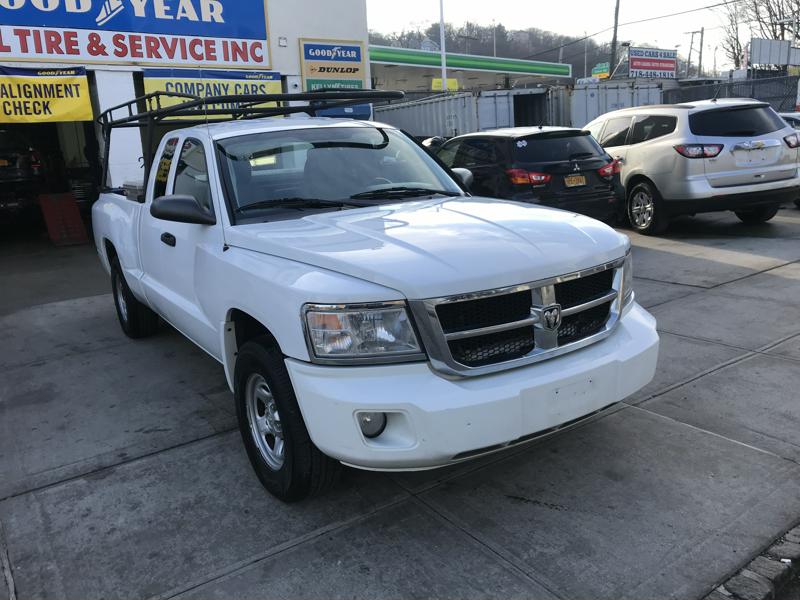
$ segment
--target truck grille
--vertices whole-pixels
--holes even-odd
[[[612,328],[618,319],[619,309],[617,282],[621,280],[621,260],[610,264],[546,281],[456,297],[435,299],[411,304],[417,314],[426,316],[418,320],[427,336],[426,344],[434,366],[459,374],[480,374],[548,358],[585,345],[579,343]],[[557,327],[552,327],[553,308],[560,307],[561,320]]]

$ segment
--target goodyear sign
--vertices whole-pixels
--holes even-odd
[[[0,123],[34,123],[69,121],[91,121],[93,116],[86,73],[83,68],[55,69],[24,69],[0,67]]]
[[[102,64],[178,65],[197,67],[256,68],[270,69],[266,2],[260,0],[0,0],[0,61],[79,62]]]
[[[366,67],[363,44],[359,42],[330,40],[316,40],[301,39],[300,44],[303,84],[304,91],[313,91],[325,88],[344,89],[361,89],[365,87],[366,75]]]
[[[145,69],[143,73],[145,93],[163,91],[203,97],[242,94],[276,94],[282,92],[281,74],[276,72],[238,71],[225,71],[190,69]],[[165,107],[183,102],[180,98],[170,99],[162,99],[161,105]],[[235,107],[235,103],[228,106]]]

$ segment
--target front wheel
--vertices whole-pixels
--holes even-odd
[[[263,486],[281,501],[292,502],[321,493],[335,483],[341,470],[341,464],[326,456],[313,444],[304,423],[282,355],[269,338],[264,337],[244,344],[238,354],[234,376],[234,392],[239,428],[250,462]]]
[[[761,224],[770,220],[776,216],[779,210],[780,206],[763,206],[752,209],[737,211],[735,211],[736,216],[743,222],[750,225]]]
[[[658,192],[653,185],[648,182],[640,182],[633,187],[628,195],[627,214],[630,224],[635,231],[647,235],[655,235],[663,232],[669,223],[664,212],[663,202]]]

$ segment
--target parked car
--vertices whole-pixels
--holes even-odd
[[[619,184],[619,171],[617,163],[603,150],[587,131],[560,127],[537,127],[533,128],[512,128],[462,135],[449,140],[436,151],[437,156],[447,167],[469,169],[475,178],[470,190],[476,195],[507,199],[569,210],[608,221],[613,220],[621,213],[621,197],[616,194]]]
[[[625,190],[627,215],[634,230],[647,234],[657,234],[664,231],[671,216],[731,210],[744,222],[750,224],[763,223],[774,217],[781,204],[800,199],[800,178],[798,174],[798,149],[800,137],[768,104],[746,99],[726,99],[660,106],[647,106],[625,109],[606,114],[586,126],[608,152],[620,162],[622,182]]]
[[[352,119],[297,118],[287,119],[246,119],[167,132],[154,157],[143,199],[107,190],[93,206],[95,244],[110,279],[121,329],[132,339],[155,335],[162,317],[222,364],[235,401],[241,435],[253,468],[266,489],[287,502],[318,492],[333,482],[340,463],[370,470],[397,471],[443,467],[528,441],[591,415],[644,387],[654,376],[659,346],[654,319],[635,302],[629,238],[595,220],[565,212],[466,194],[455,179],[407,135],[391,127]]]
[[[24,138],[13,131],[8,129],[0,129],[0,217],[9,219],[28,214],[38,210],[37,200],[43,173],[42,162],[40,155]]]
[[[800,130],[800,112],[782,112],[778,114],[791,126],[796,130]]]

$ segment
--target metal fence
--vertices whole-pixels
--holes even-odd
[[[751,98],[770,103],[774,109],[780,112],[787,112],[794,111],[797,104],[798,85],[799,77],[795,76],[777,77],[778,78],[738,80],[709,85],[689,86],[663,91],[663,99],[665,103],[674,104],[715,98]]]

